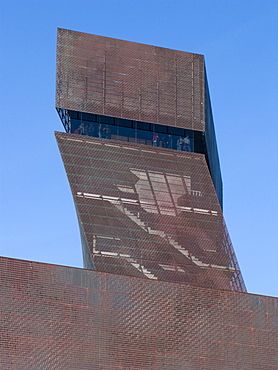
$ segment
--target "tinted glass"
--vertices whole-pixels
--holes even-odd
[[[122,127],[118,127],[118,134],[119,132],[118,140],[128,141],[131,142],[135,142],[135,130],[132,128]]]
[[[152,126],[148,123],[144,122],[136,122],[136,128],[140,130],[146,130],[150,131],[150,126]]]
[[[71,119],[71,133],[91,136],[101,138],[118,140],[136,143],[146,145],[177,150],[191,152],[206,153],[206,147],[202,132],[190,130],[186,130],[179,128],[143,122],[92,114],[73,111],[69,111]]]
[[[116,118],[115,121],[116,121],[116,125],[124,127],[128,127],[132,128],[133,126],[132,122],[133,121],[119,118]]]
[[[160,133],[167,133],[167,126],[160,125],[156,124],[154,124],[154,131]]]
[[[111,124],[109,125],[114,124],[114,117],[104,116],[98,116],[98,122],[100,123],[109,124]]]
[[[153,133],[149,131],[139,130],[137,130],[137,143],[147,145],[152,145],[152,143]]]

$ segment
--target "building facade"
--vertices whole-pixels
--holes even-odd
[[[1,287],[1,325],[0,368],[22,370],[28,369],[165,370],[214,370],[218,369],[273,370],[278,368],[277,339],[278,299],[247,293],[222,213],[222,183],[209,94],[203,55],[194,54],[60,29],[58,33],[56,108],[67,133],[55,133],[73,196],[79,224],[85,270],[0,257]]]
[[[72,191],[79,221],[85,267],[93,270],[177,282],[182,282],[207,287],[245,291],[244,283],[222,215],[222,183],[205,69],[204,58],[200,55],[65,30],[58,31],[56,107],[68,134],[57,133],[56,136]]]
[[[5,258],[0,258],[1,278],[1,325],[0,368],[18,370],[58,369],[95,370],[127,369],[144,370],[276,370],[278,362],[277,354],[278,340],[277,320],[278,316],[278,299],[228,290],[220,290],[200,287],[188,284],[175,283],[108,273]]]

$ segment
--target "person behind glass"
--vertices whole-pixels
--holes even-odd
[[[183,146],[184,140],[182,137],[178,137],[180,138],[177,140],[177,150],[181,151]]]
[[[183,149],[181,150],[191,152],[190,141],[189,136],[186,136],[183,140]]]
[[[103,130],[103,138],[108,139],[110,139],[110,132],[111,132],[108,126],[109,125],[106,125]]]
[[[84,123],[82,122],[79,127],[78,129],[79,133],[79,134],[84,135],[85,134],[85,130]]]
[[[172,149],[172,135],[168,134],[166,140],[166,142],[165,143],[167,148]]]
[[[87,123],[84,127],[84,135],[90,136],[89,135],[89,126]]]
[[[156,146],[157,148],[158,144],[159,137],[157,133],[154,133],[153,136],[153,146]]]
[[[98,127],[98,137],[101,138],[102,138],[102,124],[100,123]]]
[[[88,131],[89,136],[94,136],[94,127],[93,123],[90,123]]]
[[[160,139],[158,144],[160,144],[157,146],[165,148],[166,146],[165,140],[165,136],[163,135],[159,137],[161,138]]]

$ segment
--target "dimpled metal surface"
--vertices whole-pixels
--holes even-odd
[[[56,104],[57,108],[73,110],[142,121],[201,131],[205,131],[205,114],[204,109],[205,80],[204,59],[203,55],[196,54],[131,42],[73,31],[58,28]]]
[[[82,236],[84,263],[85,267],[101,271],[168,281],[183,282],[207,287],[245,291],[245,287],[227,230],[225,226],[223,216],[207,166],[204,155],[139,145],[64,133],[55,133],[61,153],[74,199]]]
[[[0,296],[1,308],[1,328],[0,365],[1,369],[32,370],[44,369],[111,370],[121,369],[140,370],[214,370],[218,369],[271,370],[277,369],[277,338],[278,300],[274,298],[224,290],[216,290],[184,284],[166,282],[46,264],[5,258],[0,258],[1,284],[2,292]]]

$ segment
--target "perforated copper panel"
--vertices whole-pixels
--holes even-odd
[[[126,369],[133,370],[214,370],[218,369],[271,370],[277,369],[278,360],[277,356],[278,336],[276,323],[278,318],[278,299],[244,293],[208,289],[182,284],[156,281],[72,268],[4,258],[0,258],[1,287],[2,291],[0,296],[1,308],[0,369],[27,370],[50,369],[105,370]]]
[[[99,114],[173,126],[189,129],[205,131],[204,120],[204,59],[202,55],[130,42],[62,29],[58,29],[57,72],[56,107],[66,109]]]
[[[245,290],[242,278],[224,222],[220,207],[204,156],[200,154],[181,152],[161,148],[149,147],[110,140],[99,139],[71,134],[56,133],[57,139],[73,194],[81,230],[85,267],[108,272],[160,280],[175,281],[222,289]]]

